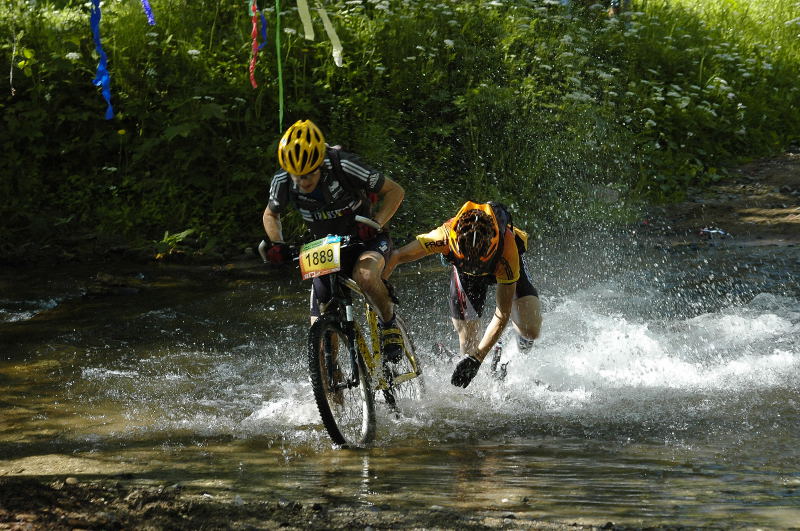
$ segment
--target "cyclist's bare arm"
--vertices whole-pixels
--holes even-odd
[[[427,254],[421,244],[416,239],[400,248],[393,251],[384,269],[383,276],[384,279],[388,279],[397,265],[417,260],[427,255]]]
[[[516,289],[516,283],[509,284],[497,284],[496,297],[496,306],[494,314],[477,348],[477,351],[471,354],[481,361],[484,359],[499,339],[511,316],[513,300]]]
[[[271,242],[275,243],[284,242],[282,231],[282,226],[280,218],[280,214],[274,212],[267,206],[263,215],[263,224],[266,232]]]
[[[385,176],[383,185],[378,192],[380,202],[380,206],[377,212],[373,215],[373,219],[382,227],[392,218],[402,202],[404,197],[404,190],[400,184]]]

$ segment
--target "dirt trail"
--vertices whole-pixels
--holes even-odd
[[[692,242],[701,239],[733,239],[741,245],[800,245],[800,147],[796,147],[779,156],[746,164],[733,170],[730,178],[701,190],[690,190],[687,200],[677,204],[653,208],[648,222],[655,229],[659,229],[674,241]]]

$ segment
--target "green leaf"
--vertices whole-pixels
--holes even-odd
[[[163,135],[167,140],[171,140],[178,136],[186,138],[198,125],[191,123],[184,123],[169,127],[164,131]]]

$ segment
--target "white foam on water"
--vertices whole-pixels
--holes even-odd
[[[628,315],[616,308],[624,301],[630,313],[630,300],[619,296],[619,291],[603,286],[596,286],[563,298],[545,312],[542,336],[529,353],[521,354],[511,332],[504,334],[503,362],[508,362],[508,374],[502,382],[492,377],[487,357],[478,375],[466,390],[454,387],[448,382],[456,361],[437,361],[426,366],[427,395],[413,414],[399,420],[395,436],[424,427],[433,427],[445,439],[467,436],[479,427],[526,417],[551,416],[574,418],[598,415],[622,418],[645,414],[657,417],[659,413],[644,412],[641,402],[658,409],[663,398],[664,415],[674,414],[676,401],[695,394],[699,401],[708,396],[721,396],[720,403],[731,393],[797,386],[800,372],[800,304],[794,299],[767,294],[758,295],[750,303],[692,317],[648,322],[637,314]],[[658,304],[657,298],[647,297],[651,304]]]
[[[425,369],[426,396],[396,417],[379,402],[379,438],[383,445],[408,437],[459,440],[495,428],[502,433],[532,420],[552,418],[572,419],[613,418],[657,417],[662,397],[665,414],[674,414],[676,401],[695,394],[699,399],[732,393],[797,385],[800,372],[800,303],[793,298],[762,294],[745,304],[695,316],[658,319],[636,309],[659,304],[658,294],[627,295],[617,285],[601,284],[547,302],[542,333],[530,352],[519,353],[512,331],[505,332],[503,362],[508,362],[508,374],[502,382],[491,375],[488,358],[467,390],[452,386],[449,381],[457,360],[444,360],[432,353],[432,345],[441,338],[414,337]],[[108,397],[129,404],[126,414],[132,425],[151,430],[186,430],[204,435],[267,436],[300,444],[326,441],[303,360],[287,359],[286,341],[266,344],[248,337],[248,342],[221,352],[200,350],[158,353],[137,361],[128,359],[124,366],[84,368],[83,378],[104,388]]]
[[[770,386],[795,374],[800,358],[797,341],[800,331],[797,314],[786,307],[774,309],[776,313],[763,313],[750,307],[727,308],[719,312],[667,323],[636,322],[625,316],[601,314],[586,306],[567,301],[551,314],[552,336],[548,338],[545,327],[543,340],[524,358],[517,352],[509,352],[515,370],[510,374],[509,385],[524,388],[526,381],[538,379],[557,389],[611,390],[621,388],[659,389],[666,388],[705,391],[735,387]],[[797,301],[787,301],[793,306]]]
[[[319,423],[319,415],[310,384],[298,382],[286,382],[277,390],[273,389],[270,398],[261,402],[249,416],[243,420],[242,424],[250,429],[257,427],[268,427],[272,429],[278,427],[292,427],[300,425]]]
[[[29,320],[43,311],[55,308],[59,303],[61,299],[45,299],[17,301],[6,299],[0,299],[0,322],[16,322]]]
[[[110,369],[99,367],[90,367],[82,369],[82,377],[87,380],[108,380],[112,379],[125,378],[130,379],[139,377],[139,372],[134,370],[128,370]]]

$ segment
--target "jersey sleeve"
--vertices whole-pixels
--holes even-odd
[[[443,254],[447,252],[449,248],[449,245],[447,239],[447,228],[445,224],[425,234],[416,235],[416,239],[425,251],[426,255],[435,254]]]
[[[268,206],[271,211],[275,213],[280,213],[285,210],[289,202],[289,193],[290,179],[288,173],[283,171],[274,175],[270,186]]]
[[[520,277],[520,258],[519,251],[516,244],[515,234],[511,230],[507,230],[504,237],[503,252],[502,256],[498,261],[495,271],[495,278],[499,284],[509,284],[517,282]]]
[[[385,181],[384,175],[364,162],[355,154],[344,152],[340,152],[340,158],[342,170],[354,178],[354,182],[359,182],[367,192],[372,192],[376,193],[382,188]]]

